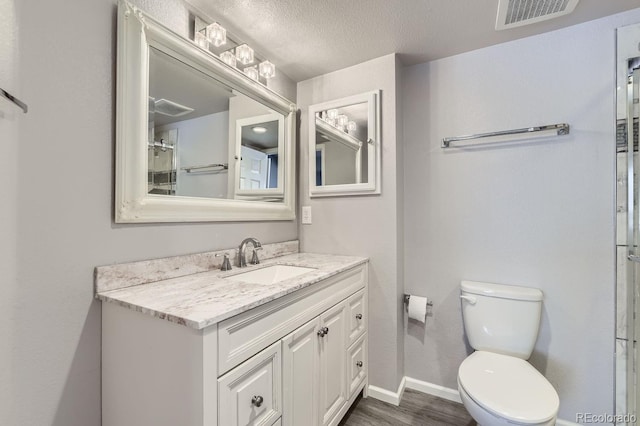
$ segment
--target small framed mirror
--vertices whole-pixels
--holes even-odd
[[[215,55],[169,30],[125,0],[120,0],[118,20],[118,72],[116,134],[116,171],[115,218],[118,223],[135,222],[237,221],[263,220],[290,220],[295,218],[295,104],[272,91],[237,68],[226,64]]]
[[[380,117],[379,103],[380,91],[372,91],[315,105],[309,106],[309,191],[310,197],[380,194]]]

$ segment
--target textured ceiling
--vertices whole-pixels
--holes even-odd
[[[391,53],[398,52],[404,64],[415,64],[569,26],[639,7],[640,0],[581,0],[572,14],[547,21],[509,30],[494,31],[498,0],[232,0],[187,0],[204,18],[218,21],[273,62],[283,72],[297,82]]]

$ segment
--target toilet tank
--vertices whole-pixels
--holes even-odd
[[[461,297],[463,320],[467,337],[471,346],[476,350],[488,351],[517,357],[525,360],[530,357],[537,339],[539,328],[543,295],[541,290],[534,288],[469,281],[461,281]]]

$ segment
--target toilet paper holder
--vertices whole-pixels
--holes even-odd
[[[404,294],[404,304],[407,305],[408,305],[411,295],[409,294]],[[433,306],[433,302],[429,300],[427,302],[427,306],[431,307]]]

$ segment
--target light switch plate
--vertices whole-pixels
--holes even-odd
[[[311,206],[302,206],[302,224],[312,224],[312,211]]]

